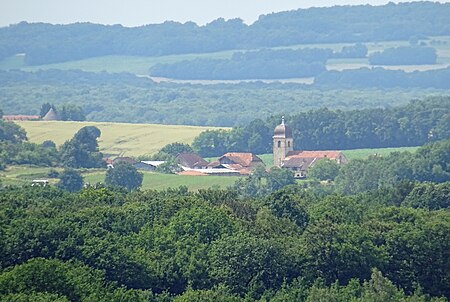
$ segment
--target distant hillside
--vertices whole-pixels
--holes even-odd
[[[411,38],[421,38],[432,35],[450,35],[449,19],[450,13],[450,3],[414,2],[396,4],[390,3],[383,6],[339,6],[328,8],[314,8],[264,15],[251,25],[246,25],[239,19],[228,20],[218,19],[202,27],[190,22],[184,24],[173,22],[129,28],[118,25],[108,26],[86,23],[79,23],[68,25],[55,25],[40,23],[31,24],[24,22],[0,29],[0,60],[21,53],[25,54],[25,60],[28,65],[38,65],[110,55],[154,56],[162,55],[211,52],[233,49],[246,49],[312,43],[359,42],[390,40],[407,40]]]

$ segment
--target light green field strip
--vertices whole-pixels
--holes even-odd
[[[41,143],[46,140],[51,140],[60,145],[72,137],[80,128],[86,126],[96,126],[101,130],[102,134],[99,140],[99,144],[100,150],[106,154],[116,155],[135,156],[155,153],[164,146],[169,143],[177,142],[191,144],[194,138],[204,131],[208,130],[219,129],[214,127],[203,127],[189,126],[169,125],[114,123],[84,122],[39,121],[19,121],[18,124],[24,128],[30,141],[32,142]]]

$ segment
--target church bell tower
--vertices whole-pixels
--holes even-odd
[[[281,167],[284,160],[286,156],[289,152],[294,150],[293,141],[292,130],[286,125],[284,119],[284,115],[282,118],[281,124],[275,127],[274,131],[273,140],[273,146],[274,166]]]

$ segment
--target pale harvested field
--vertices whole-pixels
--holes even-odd
[[[80,128],[87,126],[96,126],[101,130],[102,134],[99,140],[99,144],[100,150],[106,154],[115,155],[135,156],[147,154],[153,154],[166,144],[175,142],[186,143],[192,143],[193,139],[200,133],[209,129],[219,129],[214,127],[203,127],[172,125],[142,124],[89,122],[35,121],[21,121],[16,123],[25,129],[28,137],[31,142],[41,143],[46,140],[51,140],[60,145],[72,137]]]

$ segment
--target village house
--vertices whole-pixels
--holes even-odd
[[[134,164],[134,166],[138,169],[148,171],[155,171],[158,166],[166,162],[164,161],[141,161]]]
[[[175,160],[177,164],[179,164],[182,168],[197,169],[206,169],[208,166],[208,162],[198,155],[199,154],[193,153],[180,153],[176,158]]]
[[[293,171],[296,178],[306,178],[307,170],[313,166],[318,160],[327,158],[335,161],[339,164],[346,164],[348,161],[344,154],[340,151],[316,151],[294,150],[294,142],[292,132],[292,130],[286,125],[283,116],[281,124],[275,127],[273,138],[273,147],[274,165],[278,167],[288,169]]]
[[[242,175],[247,175],[251,173],[254,169],[256,167],[260,165],[264,166],[263,161],[257,156],[252,153],[229,152],[220,157],[218,160],[213,162],[208,165],[208,169],[227,169],[237,171]]]

